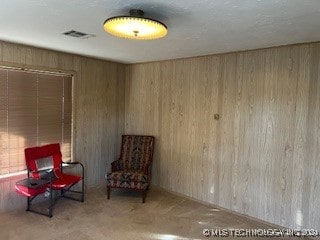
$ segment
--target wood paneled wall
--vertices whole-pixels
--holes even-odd
[[[28,68],[60,70],[75,74],[74,83],[73,129],[74,151],[74,159],[85,164],[86,172],[86,186],[96,186],[104,183],[104,177],[106,166],[111,163],[119,152],[121,135],[123,133],[124,119],[124,65],[105,61],[52,51],[3,42],[0,42],[0,61],[4,65],[14,65]],[[11,181],[2,181],[0,184],[0,211],[10,209],[17,207],[9,204],[8,199],[13,202],[22,203],[21,198],[14,191],[14,183]]]
[[[194,58],[124,66],[119,64],[9,43],[0,42],[0,62],[9,64],[47,69],[56,69],[75,73],[74,90],[74,158],[86,164],[86,182],[89,187],[101,184],[104,180],[105,169],[119,152],[120,136],[123,132],[138,134],[152,134],[156,136],[156,144],[153,174],[153,183],[162,187],[191,197],[283,226],[297,228],[320,228],[320,137],[320,44],[316,43]],[[0,210],[15,208],[7,202],[24,203],[13,191],[13,182],[0,181]],[[214,120],[214,114],[220,114],[220,120]]]
[[[125,100],[125,132],[129,134],[151,134],[156,136],[153,175],[153,183],[167,189],[241,213],[246,214],[279,225],[295,228],[314,228],[320,230],[320,58],[320,43],[312,43],[251,51],[185,59],[132,65],[126,67]],[[220,120],[214,120],[214,114],[219,114]]]

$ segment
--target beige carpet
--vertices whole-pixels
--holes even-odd
[[[4,213],[0,213],[0,240],[23,240],[27,239],[38,240],[87,240],[92,239],[96,240],[111,239],[119,240],[124,239],[165,239],[169,240],[182,239],[217,239],[217,237],[204,237],[202,233],[203,229],[230,228],[252,229],[257,228],[271,228],[269,226],[259,223],[247,218],[216,209],[158,189],[154,189],[149,192],[145,204],[142,204],[140,194],[133,192],[126,192],[117,190],[112,192],[110,201],[107,200],[105,189],[91,189],[86,194],[86,199],[84,203],[77,202],[65,199],[60,199],[55,206],[52,219],[47,217],[24,211],[24,209],[20,209],[12,212]],[[245,239],[262,239],[253,237]],[[233,239],[231,236],[227,239]]]

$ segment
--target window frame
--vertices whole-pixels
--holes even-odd
[[[75,119],[75,109],[76,111],[75,104],[75,85],[76,81],[75,81],[77,74],[75,71],[71,70],[51,68],[40,66],[26,65],[0,61],[0,69],[9,70],[15,70],[42,74],[46,74],[58,76],[66,76],[71,77],[71,148],[70,155],[71,161],[74,161],[75,143],[74,132],[75,134],[75,125],[74,127]],[[27,174],[27,169],[24,170],[13,172],[12,173],[0,174],[0,182],[19,177],[19,176]]]

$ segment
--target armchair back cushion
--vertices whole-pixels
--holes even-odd
[[[139,172],[141,171],[145,171],[152,161],[153,156],[153,148],[154,136],[147,136],[127,135],[123,135],[122,137],[121,152],[119,160],[120,164],[123,168],[124,171],[135,171]]]

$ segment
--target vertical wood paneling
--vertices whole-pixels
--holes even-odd
[[[295,228],[311,228],[320,229],[320,165],[319,160],[320,150],[320,43],[306,44],[204,57],[131,65],[126,68],[125,97],[125,133],[151,134],[156,136],[153,183],[167,189],[207,202],[283,226]],[[220,114],[220,120],[214,120],[214,113]]]
[[[73,126],[74,156],[75,160],[80,161],[85,164],[86,170],[86,186],[95,186],[104,183],[104,178],[105,170],[115,158],[119,151],[120,146],[120,137],[123,132],[124,106],[124,65],[68,54],[3,42],[0,42],[0,60],[4,65],[9,64],[16,65],[21,67],[26,66],[30,68],[47,69],[66,71],[74,73],[75,75],[73,87]],[[11,201],[21,204],[21,197],[14,192],[14,185],[12,181],[0,182],[0,211],[13,208],[7,202],[9,197]]]
[[[309,46],[309,52],[305,51],[305,56],[307,52],[312,56],[309,59],[311,67],[310,68],[309,101],[308,112],[307,135],[307,150],[308,154],[307,159],[307,163],[305,166],[305,175],[307,179],[304,184],[304,195],[303,202],[308,203],[303,206],[303,211],[305,214],[304,218],[308,223],[310,227],[316,228],[319,226],[320,218],[320,213],[319,209],[320,203],[320,183],[319,179],[320,173],[320,162],[319,158],[320,154],[320,96],[320,83],[319,79],[320,73],[320,44],[314,44]]]

